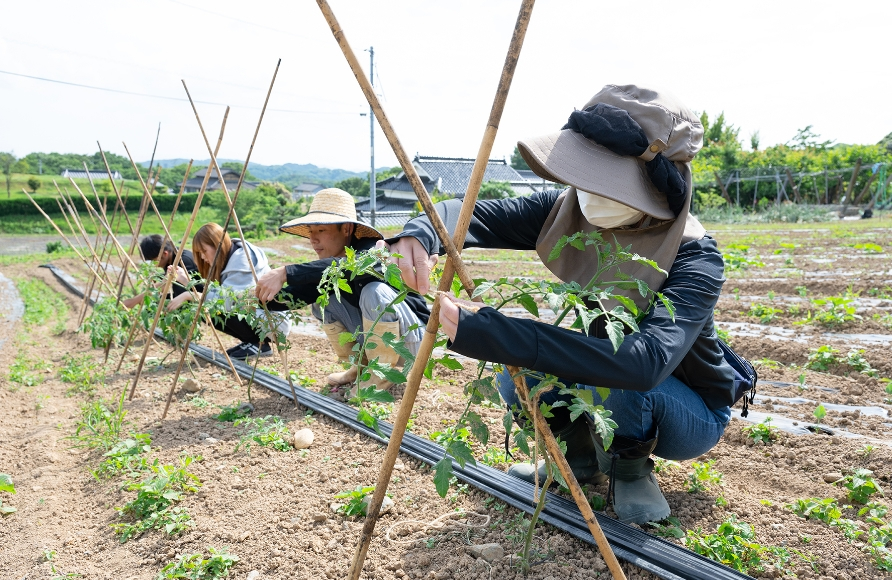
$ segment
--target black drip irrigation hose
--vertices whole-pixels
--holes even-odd
[[[675,544],[651,535],[596,512],[597,519],[617,557],[666,580],[736,580],[752,578]],[[453,462],[454,473],[457,478],[510,505],[529,514],[534,512],[533,485],[482,464],[461,467]],[[386,444],[393,426],[382,421],[378,424],[385,438],[356,419],[356,408],[296,385],[295,390],[300,404],[314,411],[329,417],[368,437]],[[549,492],[547,501],[540,517],[545,522],[585,542],[594,545],[594,541],[575,503],[568,499]],[[433,442],[408,432],[404,436],[400,452],[433,466],[445,456],[445,449]],[[254,377],[254,382],[291,400],[290,386],[287,381],[258,369]],[[197,356],[222,368],[229,369],[225,359],[206,346],[192,344],[189,349]],[[65,287],[78,296],[84,297],[74,279],[53,265],[46,265]],[[236,370],[243,378],[250,378],[254,368],[242,361],[233,361]],[[159,329],[155,334],[164,338]]]

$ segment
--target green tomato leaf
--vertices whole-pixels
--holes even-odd
[[[480,415],[472,411],[469,411],[466,416],[469,427],[472,434],[483,446],[487,445],[490,435],[489,428],[483,420]]]
[[[675,321],[675,308],[673,304],[665,295],[661,293],[657,293],[657,295],[666,309],[667,309],[673,322]]]
[[[539,314],[538,306],[533,298],[528,294],[524,294],[519,296],[517,300],[529,313],[538,318]]]
[[[608,320],[606,327],[608,337],[612,344],[614,349],[614,355],[624,340],[623,327],[622,323],[616,320]]]
[[[434,466],[435,475],[434,476],[434,481],[437,492],[441,497],[445,497],[449,488],[449,483],[453,476],[452,459],[447,455]]]

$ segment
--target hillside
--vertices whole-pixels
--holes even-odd
[[[325,185],[331,185],[335,182],[351,177],[365,178],[367,173],[359,172],[353,172],[341,169],[332,169],[320,167],[313,164],[304,164],[288,163],[280,165],[265,165],[251,162],[249,166],[249,171],[260,180],[280,182],[290,187],[306,182],[313,182]],[[188,159],[166,159],[155,161],[155,164],[165,168],[170,168],[188,162]],[[195,161],[193,166],[205,166],[210,163],[209,159]],[[218,162],[241,162],[238,160],[220,158]],[[150,162],[144,161],[142,165],[147,167]]]

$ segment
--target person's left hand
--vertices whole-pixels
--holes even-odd
[[[169,301],[167,305],[167,311],[172,311],[178,309],[185,301],[193,299],[189,292],[185,292]]]

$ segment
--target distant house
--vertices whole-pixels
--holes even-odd
[[[521,177],[526,180],[538,191],[544,191],[556,187],[555,183],[546,180],[535,174],[532,170],[526,169],[515,170],[522,176]]]
[[[77,179],[87,179],[88,177],[93,180],[107,179],[109,174],[105,171],[89,171],[89,172],[79,169],[64,169],[61,173],[61,177],[69,177]],[[118,180],[122,179],[121,174],[117,171],[112,172],[112,177],[114,180]]]
[[[326,187],[317,183],[302,183],[292,189],[292,198],[295,202],[302,198],[316,196],[314,195]]]
[[[447,195],[458,198],[464,197],[468,185],[475,160],[466,158],[431,157],[416,155],[412,163],[428,193],[436,191],[441,195]],[[376,211],[404,211],[413,209],[417,199],[404,171],[376,183]],[[516,195],[527,195],[539,190],[538,184],[532,184],[511,167],[505,159],[490,159],[484,174],[484,181],[499,181],[508,182]],[[357,211],[369,211],[369,198],[360,198],[357,202]]]
[[[188,193],[200,191],[203,182],[209,168],[203,168],[195,173],[194,176],[186,181],[184,191]],[[232,192],[237,188],[240,172],[230,169],[222,168],[222,180],[225,184],[228,191]],[[207,191],[218,190],[222,189],[221,181],[215,170],[208,181]],[[242,189],[254,189],[261,183],[245,181],[242,185]]]

